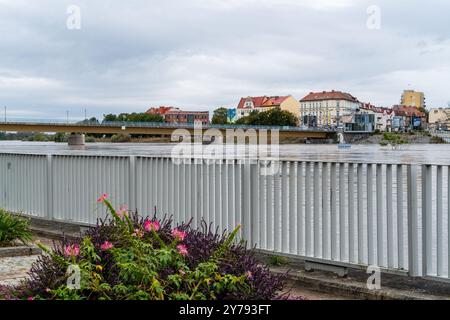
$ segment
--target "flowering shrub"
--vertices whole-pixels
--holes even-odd
[[[229,234],[214,232],[203,222],[201,230],[195,230],[185,224],[172,229],[172,221],[168,219],[145,218],[130,212],[124,207],[117,211],[112,206],[106,194],[97,199],[106,205],[113,218],[107,220],[100,220],[96,227],[88,230],[81,239],[72,243],[65,241],[55,243],[52,251],[43,247],[47,254],[41,256],[31,269],[29,279],[7,293],[0,291],[0,298],[35,299],[64,299],[77,300],[166,299],[181,300],[210,299],[275,299],[284,285],[284,277],[270,273],[267,267],[261,266],[254,257],[252,251],[247,250],[244,243],[236,243],[235,239],[239,227]],[[79,277],[78,287],[71,286],[75,274],[68,274],[66,270],[74,270],[73,266],[78,267]]]

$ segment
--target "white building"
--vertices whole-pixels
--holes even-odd
[[[324,91],[316,93],[312,92],[300,100],[300,114],[301,124],[311,127],[335,127],[342,124],[341,117],[345,117],[352,114],[361,107],[361,103],[353,95],[346,93],[333,90],[329,92]]]

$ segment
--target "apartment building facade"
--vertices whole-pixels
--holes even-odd
[[[336,127],[342,125],[342,117],[347,117],[357,111],[361,106],[361,102],[351,94],[339,91],[333,91],[312,92],[300,100],[300,120],[302,125],[309,127]]]

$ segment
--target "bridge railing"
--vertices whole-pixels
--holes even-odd
[[[450,173],[449,166],[433,165],[290,161],[270,162],[271,166],[280,166],[276,175],[263,175],[263,170],[269,163],[263,159],[252,164],[216,160],[212,163],[177,164],[166,157],[43,155],[0,154],[0,207],[39,218],[82,224],[94,224],[97,218],[105,216],[105,209],[95,202],[99,194],[109,193],[115,206],[125,204],[145,215],[151,215],[156,207],[158,216],[173,215],[175,224],[192,220],[193,227],[199,226],[202,219],[221,229],[232,229],[238,224],[242,224],[241,237],[265,251],[295,256],[304,259],[360,268],[376,265],[389,272],[446,280],[450,277],[449,244]]]
[[[61,125],[74,126],[72,125],[91,127],[91,126],[128,127],[169,128],[177,129],[178,128],[194,129],[194,123],[176,123],[154,122],[105,121],[101,122],[85,120],[83,121],[66,121],[58,119],[49,120],[43,119],[10,119],[5,122],[0,122],[0,125],[5,124],[23,124],[46,125],[50,126],[55,125]],[[224,125],[210,124],[203,124],[202,127],[208,129],[208,128],[225,129],[242,129],[246,130],[250,129],[261,130],[268,130],[295,131],[332,132],[336,130],[332,128],[309,128],[305,127],[283,126],[253,125],[240,125],[228,124]]]

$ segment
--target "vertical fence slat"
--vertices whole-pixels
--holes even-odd
[[[251,164],[251,187],[252,191],[251,196],[252,196],[251,211],[251,219],[252,223],[251,228],[252,241],[253,241],[252,245],[258,244],[260,239],[259,232],[259,212],[260,214],[259,201],[260,191],[258,187],[259,185],[259,167],[255,164]],[[286,243],[287,246],[287,240]]]
[[[408,197],[408,265],[409,275],[414,277],[421,276],[419,266],[420,261],[419,242],[419,220],[417,200],[418,193],[417,186],[417,165],[408,165],[407,173]]]
[[[387,232],[388,266],[390,268],[394,268],[394,253],[395,249],[394,244],[395,246],[394,239],[394,226],[393,203],[393,192],[392,165],[387,165],[386,170],[386,197],[387,207],[386,205],[387,213]]]
[[[337,214],[337,198],[336,167],[336,163],[332,163],[331,166],[330,178],[331,194],[331,200],[330,204],[331,214],[331,258],[334,260],[338,260],[338,250],[337,243],[338,245]]]
[[[364,239],[365,241],[364,234],[364,216],[363,211],[364,213],[363,200],[364,195],[363,182],[363,165],[358,163],[357,168],[357,187],[358,191],[357,193],[358,197],[357,204],[358,236],[358,260],[359,264],[363,264],[364,260]]]
[[[425,277],[431,272],[432,266],[432,199],[432,180],[432,165],[423,165],[422,168],[422,273]]]
[[[274,234],[273,225],[274,221],[273,192],[273,183],[274,175],[269,174],[267,177],[267,184],[266,188],[267,192],[266,205],[267,233],[266,231],[267,237],[267,249],[270,250],[274,250]],[[269,165],[273,165],[273,161],[272,163]]]
[[[347,261],[346,246],[346,196],[345,187],[346,183],[345,182],[345,165],[346,164],[342,163],[338,165],[339,171],[339,256],[340,261]]]
[[[277,251],[281,251],[281,231],[280,233],[281,227],[280,222],[281,216],[280,183],[281,182],[280,175],[279,173],[276,173],[274,177],[274,206],[273,217],[274,221],[273,225],[274,229],[273,231],[274,235],[274,250]],[[281,161],[280,163],[277,165],[281,165]]]
[[[443,232],[444,232],[443,228],[444,224],[443,215],[443,173],[442,166],[437,166],[436,173],[436,207],[436,218],[437,246],[436,250],[437,254],[437,275],[442,277],[444,267],[443,264],[443,257],[444,253],[443,248]]]
[[[297,251],[297,244],[296,237],[297,239],[296,228],[296,221],[297,215],[295,202],[296,198],[296,169],[295,162],[290,162],[289,165],[289,191],[288,189],[289,195],[289,226],[288,230],[289,234],[289,252],[294,255]]]
[[[312,243],[313,241],[312,236],[313,220],[312,222],[313,216],[312,208],[311,181],[312,183],[311,173],[313,164],[309,162],[306,165],[305,191],[305,240],[306,256],[309,257],[313,256],[313,252]]]
[[[377,221],[376,225],[377,233],[376,232],[377,238],[377,260],[378,266],[384,266],[384,246],[383,248],[384,240],[384,219],[383,215],[384,211],[383,204],[383,179],[382,170],[383,168],[381,164],[376,164],[376,200],[377,204],[376,208],[377,218],[376,216]]]
[[[373,200],[373,168],[372,164],[368,164],[367,167],[367,226],[368,248],[368,261],[369,265],[375,265],[376,261],[375,256],[374,234],[373,230],[375,223],[374,223]]]
[[[330,224],[330,216],[329,195],[329,167],[330,167],[328,163],[324,163],[322,167],[322,219],[323,217],[322,224],[322,257],[325,259],[331,259],[331,242],[330,231],[331,233]]]
[[[282,163],[281,192],[282,199],[281,206],[281,230],[277,231],[282,233],[282,252],[289,253],[289,237],[288,222],[289,217],[288,206],[289,206],[288,199],[288,164],[285,160]]]
[[[356,232],[355,225],[355,215],[354,204],[355,196],[354,198],[355,193],[354,188],[354,172],[355,174],[354,164],[349,164],[348,169],[348,225],[349,225],[348,229],[349,257],[349,261],[353,263],[357,262],[355,255],[355,250],[357,242]]]
[[[304,228],[304,222],[303,199],[303,194],[304,190],[303,179],[303,163],[298,161],[297,166],[297,251],[299,255],[305,255],[305,245],[304,247],[305,242],[304,237],[305,235],[303,230]]]
[[[321,214],[320,191],[320,167],[318,162],[315,162],[314,165],[313,178],[314,206],[313,214],[314,214],[313,220],[314,240],[314,257],[321,257],[320,236],[320,223],[321,219],[320,214]]]
[[[251,173],[250,169],[251,169],[249,164],[245,164],[243,170],[244,168],[243,177],[243,213],[242,211],[243,217],[243,235],[242,235],[245,240],[251,240],[251,198],[252,194],[251,193]]]
[[[396,194],[397,196],[397,236],[398,242],[397,240],[398,254],[398,268],[405,268],[405,263],[404,259],[405,255],[405,248],[404,225],[404,212],[403,207],[404,205],[403,200],[404,202],[403,192],[404,190],[403,185],[404,181],[403,176],[403,165],[398,165],[397,168]]]

